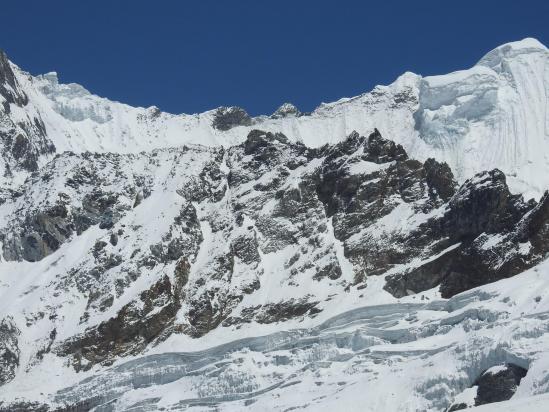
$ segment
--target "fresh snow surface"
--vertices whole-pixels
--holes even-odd
[[[272,117],[262,116],[253,118],[250,126],[237,126],[223,132],[212,127],[215,110],[193,115],[164,113],[153,107],[147,108],[133,107],[93,95],[80,85],[59,83],[56,72],[33,77],[13,65],[20,85],[29,98],[29,104],[22,108],[11,105],[14,120],[42,118],[48,135],[58,151],[134,153],[185,144],[230,145],[242,142],[250,130],[256,128],[283,133],[293,140],[313,146],[340,141],[354,130],[366,135],[377,127],[383,136],[403,145],[411,157],[421,160],[431,157],[448,162],[461,182],[478,171],[498,167],[507,174],[513,191],[525,194],[527,198],[540,196],[549,184],[549,50],[535,39],[528,38],[521,41],[505,44],[489,52],[472,68],[440,76],[423,77],[409,72],[402,75],[392,85],[375,87],[371,92],[330,103],[323,103],[309,115],[300,115],[292,105],[284,104]]]

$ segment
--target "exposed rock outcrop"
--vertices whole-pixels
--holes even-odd
[[[547,207],[547,195],[537,205],[534,201],[525,202],[521,196],[513,195],[509,192],[503,173],[499,169],[478,174],[464,183],[450,199],[443,214],[430,220],[420,227],[420,230],[431,235],[433,240],[438,239],[447,246],[454,245],[445,252],[406,272],[388,277],[386,289],[396,296],[401,296],[426,290],[439,285],[443,297],[449,297],[461,292],[481,285],[512,276],[539,262],[549,250],[548,243],[549,238],[547,229],[549,215],[546,211]]]
[[[271,118],[277,119],[279,118],[283,118],[292,116],[297,117],[302,115],[302,114],[297,108],[297,107],[290,103],[283,103],[271,116]]]
[[[0,50],[0,99],[2,103],[0,107],[0,169],[0,175],[7,180],[8,185],[15,172],[21,171],[26,174],[36,171],[38,167],[39,158],[43,155],[49,156],[55,152],[55,146],[47,136],[45,125],[39,115],[25,116],[16,120],[11,115],[12,110],[11,105],[21,108],[28,104],[28,97],[21,87],[14,72],[14,68],[4,52]]]
[[[475,406],[496,402],[500,402],[510,399],[514,394],[522,378],[526,377],[527,370],[517,365],[511,364],[500,365],[493,367],[482,373],[480,377],[475,381],[474,385],[478,387],[477,391],[477,395],[475,399]]]
[[[20,357],[20,353],[18,337],[21,333],[11,318],[7,317],[0,322],[0,386],[10,381],[15,377],[16,371],[19,365]]]
[[[173,323],[176,314],[181,305],[181,289],[186,270],[184,268],[178,272],[179,282],[174,286],[166,275],[145,291],[141,292],[139,299],[124,306],[119,310],[116,316],[88,330],[82,335],[78,335],[60,345],[55,350],[58,355],[71,356],[75,370],[86,370],[97,364],[110,365],[120,356],[136,354],[142,351],[152,342],[162,338],[162,336]]]
[[[4,111],[9,114],[9,104],[12,103],[21,106],[27,105],[28,97],[21,89],[18,84],[7,56],[1,49],[0,51],[0,95],[5,98],[4,107]]]
[[[223,131],[225,131],[237,126],[248,126],[252,124],[252,120],[245,110],[239,107],[233,107],[222,107],[218,108],[214,114],[212,125],[213,128]]]
[[[474,396],[468,395],[468,402],[454,402],[445,412],[453,412],[496,402],[502,402],[510,399],[515,393],[521,381],[526,375],[528,370],[515,364],[509,363],[494,366],[482,372],[472,385],[467,391],[471,391]]]

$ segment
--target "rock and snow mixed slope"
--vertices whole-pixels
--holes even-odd
[[[140,151],[179,146],[183,144],[222,145],[228,146],[241,143],[252,129],[284,133],[291,141],[299,141],[311,147],[340,141],[354,131],[367,136],[375,127],[385,136],[403,145],[411,157],[422,160],[432,157],[450,164],[460,182],[477,172],[498,167],[508,175],[513,191],[539,198],[549,181],[549,50],[535,39],[526,39],[498,47],[487,54],[473,68],[439,76],[423,77],[407,72],[389,86],[379,86],[370,92],[359,96],[321,105],[313,113],[303,114],[287,103],[271,116],[250,117],[240,108],[222,108],[195,115],[174,115],[161,112],[156,108],[136,108],[95,96],[77,84],[60,84],[55,73],[32,77],[8,61],[5,55],[1,56],[0,72],[8,73],[0,99],[9,115],[9,120],[0,119],[0,125],[13,136],[9,144],[4,143],[4,162],[0,170],[3,175],[8,164],[12,170],[37,161],[43,164],[55,151],[136,153]],[[29,153],[20,153],[24,147]]]
[[[501,171],[482,172],[458,187],[448,166],[430,159],[423,163],[409,158],[403,148],[373,132],[368,138],[353,134],[339,144],[313,148],[291,142],[283,135],[253,130],[242,144],[228,148],[189,146],[137,154],[60,154],[42,168],[0,205],[2,224],[2,303],[3,399],[5,409],[65,408],[69,410],[154,410],[167,405],[176,410],[190,406],[267,409],[273,398],[286,394],[274,408],[284,410],[292,406],[331,407],[325,397],[371,381],[386,386],[396,370],[395,362],[409,361],[410,372],[399,384],[401,396],[386,404],[390,411],[406,398],[411,410],[444,409],[487,368],[507,362],[527,370],[543,351],[542,346],[525,357],[519,337],[506,353],[493,338],[496,327],[509,334],[504,306],[516,310],[507,297],[489,291],[492,286],[464,295],[459,292],[509,277],[542,263],[549,250],[549,195],[537,203],[510,193]],[[433,372],[436,376],[420,385],[416,373],[449,358],[455,363],[454,369]],[[542,314],[524,332],[524,339],[544,334]],[[293,385],[302,384],[309,394],[293,399]],[[543,304],[544,295],[536,288],[532,305]],[[464,345],[476,349],[473,359],[461,354]],[[469,344],[469,331],[479,329],[480,337]],[[377,411],[386,397],[373,402]]]
[[[134,108],[94,96],[80,86],[59,84],[54,74],[31,77],[0,55],[0,159],[3,176],[0,193],[0,410],[142,411],[163,410],[292,410],[455,410],[513,398],[514,404],[540,404],[539,395],[549,392],[547,314],[548,310],[549,194],[541,195],[549,184],[547,154],[548,50],[536,40],[528,39],[496,48],[471,69],[449,75],[423,78],[408,72],[390,86],[378,87],[368,94],[321,106],[309,115],[286,103],[270,117],[251,118],[240,108],[223,108],[197,115],[170,115],[154,109]]]
[[[356,309],[322,321],[305,320],[298,328],[285,332],[267,333],[252,337],[244,330],[240,339],[213,346],[204,340],[160,346],[152,353],[116,365],[57,392],[53,398],[60,404],[78,405],[79,409],[148,411],[161,410],[186,410],[257,411],[298,409],[303,410],[417,411],[446,410],[450,405],[475,404],[475,396],[479,391],[475,384],[480,376],[504,371],[510,365],[528,371],[518,387],[508,386],[514,393],[513,404],[526,404],[537,401],[536,396],[548,392],[547,370],[549,366],[547,317],[548,307],[547,263],[545,263],[524,274],[459,295],[446,301],[420,299],[418,295],[399,302]],[[68,383],[68,377],[50,372],[50,376],[38,376],[17,389],[38,392],[37,382],[50,380],[49,387]],[[497,410],[505,410],[505,404],[498,404]],[[12,385],[6,388],[14,391],[17,386]]]

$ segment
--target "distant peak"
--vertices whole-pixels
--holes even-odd
[[[271,116],[273,118],[282,118],[290,116],[296,116],[296,117],[301,115],[301,113],[297,108],[297,107],[290,103],[286,102],[281,105]]]
[[[528,37],[521,40],[504,44],[498,47],[497,49],[502,48],[506,48],[508,47],[514,49],[538,49],[547,50],[547,47],[538,40],[534,38]]]

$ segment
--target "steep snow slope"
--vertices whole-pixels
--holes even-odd
[[[362,134],[368,134],[376,127],[385,136],[403,145],[410,155],[421,160],[432,157],[449,162],[460,182],[479,171],[498,167],[510,176],[510,183],[514,191],[538,197],[549,183],[549,50],[533,38],[499,46],[486,55],[471,69],[440,76],[423,77],[407,72],[389,86],[378,86],[369,93],[320,106],[312,113],[303,115],[290,105],[284,105],[272,117],[262,116],[252,119],[243,111],[235,109],[220,109],[192,115],[174,115],[160,112],[157,108],[135,108],[95,96],[76,84],[60,84],[55,73],[35,77],[28,75],[12,64],[21,92],[28,96],[28,105],[11,104],[11,117],[15,123],[43,121],[47,136],[58,152],[65,150],[126,153],[187,144],[222,145],[228,146],[242,142],[252,128],[283,133],[291,139],[312,147],[339,141],[355,130]]]
[[[549,51],[535,39],[526,39],[520,42],[510,43],[499,47],[485,55],[473,68],[443,76],[427,77],[421,80],[419,88],[419,109],[415,114],[416,126],[421,138],[431,146],[435,158],[448,161],[459,176],[469,176],[480,169],[501,168],[510,178],[510,183],[515,191],[531,195],[542,193],[548,187],[549,165]],[[416,156],[421,154],[411,151]]]

